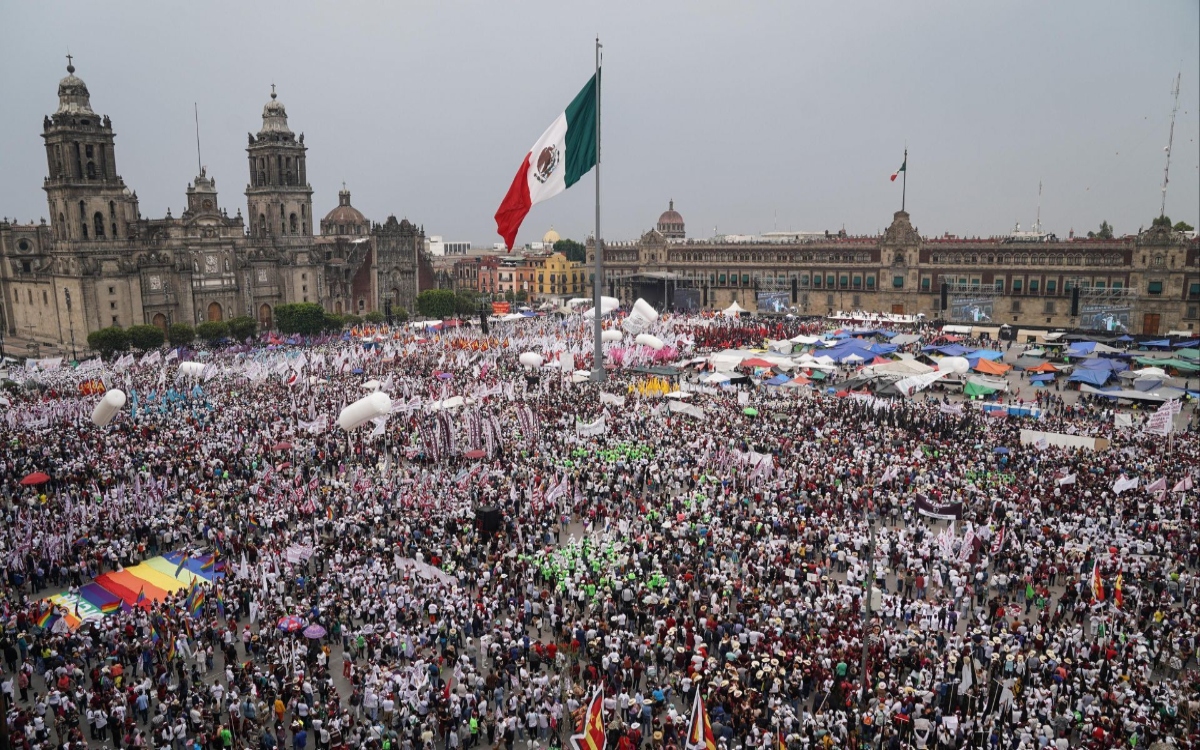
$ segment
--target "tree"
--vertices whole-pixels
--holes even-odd
[[[586,249],[585,245],[570,239],[559,239],[553,246],[555,251],[563,254],[569,261],[582,263],[586,262]]]
[[[110,357],[114,352],[127,350],[130,343],[130,337],[128,332],[118,326],[113,326],[88,333],[87,341],[90,348],[99,352],[104,357]]]
[[[418,312],[424,317],[443,319],[453,316],[456,303],[456,294],[450,289],[429,289],[418,294],[416,301]]]
[[[392,307],[392,319],[398,324],[405,324],[409,319],[409,314],[407,310],[401,307]]]
[[[195,330],[196,335],[211,345],[214,345],[223,339],[227,338],[229,333],[229,324],[224,321],[206,321],[198,325]]]
[[[340,317],[344,326],[357,326],[362,324],[363,319],[355,313],[348,313]]]
[[[239,316],[228,321],[229,336],[238,341],[243,341],[254,336],[257,332],[258,324],[254,318],[247,316]]]
[[[362,316],[363,320],[369,323],[376,324],[384,322],[385,318],[384,313],[377,311],[371,311]]]
[[[323,317],[322,330],[326,332],[337,332],[342,330],[345,325],[345,321],[344,317],[336,313],[324,312]]]
[[[1173,230],[1179,232],[1189,232],[1194,231],[1194,227],[1184,221],[1180,221],[1173,225]]]
[[[480,295],[472,291],[465,290],[455,295],[455,303],[454,308],[456,313],[460,315],[470,315],[474,314],[478,311]]]
[[[186,323],[176,323],[171,325],[168,331],[167,339],[172,346],[185,346],[192,343],[195,338],[195,331],[192,326]]]
[[[142,351],[148,351],[160,347],[164,341],[164,336],[162,331],[157,326],[144,324],[132,326],[127,330],[130,342],[133,347]]]
[[[1107,223],[1109,222],[1103,220],[1098,231],[1094,232],[1089,231],[1086,236],[1090,239],[1113,239],[1114,235],[1112,227]]]
[[[325,328],[325,312],[321,305],[314,303],[293,303],[280,305],[275,308],[275,319],[277,327],[281,332],[289,334],[317,335]]]

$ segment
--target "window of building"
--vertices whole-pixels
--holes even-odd
[[[902,288],[904,285],[904,278],[901,274],[893,277],[893,288]]]
[[[1148,292],[1151,294],[1161,294],[1163,290],[1163,281],[1151,281],[1148,285]]]
[[[856,308],[856,309],[861,307],[861,300],[860,295],[856,294],[852,296],[852,306]]]
[[[1039,292],[1040,281],[1036,279],[1031,279],[1029,282],[1029,292],[1032,294]]]
[[[929,292],[931,289],[931,285],[932,283],[930,277],[922,277],[921,282],[921,290],[924,292]]]
[[[876,280],[874,276],[866,276],[866,287],[870,290],[875,288],[875,282]]]
[[[302,285],[302,292],[307,292],[307,285]]]
[[[742,274],[741,281],[742,285],[749,285],[750,281],[750,277],[749,274]]]
[[[842,288],[849,286],[849,279],[848,275],[841,275],[839,278],[839,283]]]
[[[1123,288],[1123,282],[1119,281],[1113,281],[1111,285],[1112,289],[1116,290]]]
[[[718,277],[718,283],[723,284],[721,285],[725,284],[726,280],[726,275],[722,273]]]
[[[1047,293],[1052,294],[1056,293],[1057,284],[1056,280],[1048,280],[1046,284],[1046,289]]]
[[[995,291],[999,293],[1004,293],[1004,285],[1005,283],[1003,279],[995,279],[993,286]]]
[[[47,293],[44,289],[42,293],[43,299],[43,304],[49,305],[48,304],[48,295]]]
[[[832,274],[827,274],[825,278],[825,283],[827,288],[833,288],[835,285],[835,276]]]
[[[819,275],[813,275],[813,285],[819,289],[822,285],[823,277]]]
[[[115,310],[116,308],[116,302],[110,302],[110,310]]]
[[[1200,306],[1194,305],[1189,305],[1187,308],[1187,313],[1186,317],[1191,318],[1196,318],[1200,317]]]
[[[857,275],[852,278],[852,284],[853,288],[858,289],[862,287],[862,277]]]
[[[1023,288],[1023,280],[1019,279],[1014,279],[1012,282],[1012,289],[1013,293],[1020,293]]]
[[[1189,287],[1189,297],[1200,297],[1200,283],[1192,283]]]
[[[1015,299],[1011,301],[1011,312],[1020,312],[1021,306],[1020,300]]]
[[[31,273],[32,269],[30,261],[22,261],[21,265],[23,273]]]
[[[1054,315],[1056,311],[1056,306],[1055,302],[1051,300],[1047,300],[1044,304],[1044,314],[1049,315]]]

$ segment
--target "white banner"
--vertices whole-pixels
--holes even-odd
[[[626,397],[605,392],[601,392],[600,397],[600,404],[611,404],[620,407],[624,407],[626,402]]]
[[[576,426],[577,434],[581,436],[592,436],[601,435],[606,432],[606,417],[603,415],[592,423],[585,423],[577,421]]]
[[[1114,413],[1114,426],[1117,428],[1129,428],[1133,426],[1133,420],[1131,414]]]

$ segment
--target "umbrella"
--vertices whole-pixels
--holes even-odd
[[[280,471],[290,468],[291,464],[285,461],[277,465],[276,469]]]
[[[303,621],[298,617],[291,615],[281,617],[277,624],[278,629],[285,632],[292,633],[299,631],[304,627]]]
[[[993,451],[994,454],[1009,454],[1010,452],[1008,448],[1004,447],[996,447]]]
[[[318,624],[315,623],[310,625],[303,630],[303,634],[306,638],[313,639],[318,639],[326,635],[327,632],[325,628]]]
[[[23,486],[34,486],[43,484],[50,481],[50,477],[43,472],[34,472],[24,477],[19,483]]]
[[[752,407],[747,407],[743,410],[743,414],[750,416],[758,416],[759,413],[758,410]]]
[[[464,457],[468,459],[479,459],[485,457],[486,453],[482,450],[472,450],[464,453]]]
[[[293,448],[292,444],[286,441],[280,441],[275,444],[272,448],[272,450],[277,451],[288,451]]]

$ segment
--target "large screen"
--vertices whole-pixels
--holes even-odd
[[[1088,304],[1080,306],[1080,328],[1086,330],[1124,333],[1129,331],[1132,313],[1131,309],[1127,304],[1115,303],[1107,304]]]
[[[993,320],[994,304],[993,298],[987,297],[953,297],[948,300],[949,304],[948,316],[950,320],[975,323],[991,322]]]
[[[788,312],[790,307],[790,293],[786,291],[759,291],[756,297],[757,307],[757,311],[761,313],[781,313]]]
[[[680,312],[699,312],[701,304],[701,293],[699,289],[689,288],[675,288],[673,298],[674,310]]]

